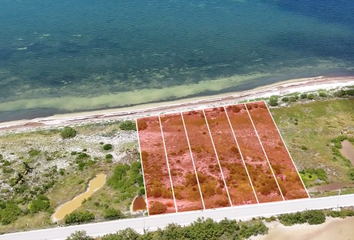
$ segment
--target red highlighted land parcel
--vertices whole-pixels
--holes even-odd
[[[297,199],[309,197],[280,134],[264,101],[229,106],[162,115],[137,119],[139,140],[148,209],[150,215],[208,209]]]

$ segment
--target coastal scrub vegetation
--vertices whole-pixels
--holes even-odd
[[[326,217],[343,218],[354,216],[354,212],[353,208],[343,208],[336,210],[310,210],[265,218],[254,218],[248,221],[241,221],[225,219],[219,221],[215,221],[211,219],[206,219],[200,218],[191,224],[185,226],[181,226],[177,224],[169,224],[163,229],[159,229],[155,231],[147,231],[143,234],[139,234],[134,230],[130,228],[111,234],[107,234],[101,237],[100,240],[120,240],[124,239],[145,240],[147,239],[152,240],[168,239],[169,240],[178,240],[182,239],[187,240],[208,240],[213,239],[215,240],[248,239],[253,236],[261,235],[265,235],[268,233],[269,229],[265,223],[277,221],[286,226],[291,226],[297,224],[302,224],[307,223],[311,225],[318,225],[323,223],[326,221]],[[85,232],[79,231],[66,238],[66,240],[73,240],[92,239]]]
[[[334,195],[338,195],[338,186],[342,189],[341,194],[353,193],[354,189],[352,185],[354,177],[354,167],[352,163],[342,155],[341,151],[343,139],[354,143],[354,101],[343,89],[343,99],[334,98],[332,94],[327,94],[326,100],[306,101],[295,104],[288,104],[287,107],[269,108],[284,140],[305,184],[309,188],[309,192],[312,197],[316,197]],[[324,186],[321,191],[315,189],[320,186]],[[306,96],[299,96],[302,98]]]
[[[131,130],[135,131],[137,130],[136,125],[136,123],[132,121],[128,120],[125,120],[127,121],[124,121],[119,124],[119,128],[122,130],[128,131]]]
[[[66,224],[70,225],[71,224],[75,224],[89,222],[95,219],[95,215],[92,213],[88,211],[75,211],[71,213],[70,214],[66,215],[64,220]]]
[[[302,224],[307,223],[311,225],[316,225],[321,224],[325,222],[326,218],[325,212],[321,210],[307,210],[309,211],[284,214],[279,216],[278,218],[280,222],[281,223],[286,226],[290,226],[296,224]]]
[[[119,126],[120,122],[87,124],[55,129],[20,130],[11,132],[1,132],[0,143],[0,233],[6,233],[50,227],[55,226],[51,219],[54,209],[77,196],[85,191],[90,180],[98,174],[105,174],[108,180],[114,175],[113,171],[116,165],[125,164],[129,166],[139,159],[137,137],[136,132],[120,130]],[[141,185],[133,186],[134,191],[129,190],[122,201],[120,192],[112,187],[105,185],[82,203],[77,212],[84,212],[88,211],[95,221],[102,221],[106,219],[117,219],[125,217],[133,217],[142,213],[129,213],[130,206],[135,196],[145,194],[143,183],[139,181]],[[80,214],[74,213],[77,215],[70,216],[66,222],[72,224],[84,221],[92,221],[92,217],[82,220]],[[112,145],[111,152],[103,150],[104,143]],[[66,224],[65,219],[59,221],[59,225]],[[139,169],[140,179],[143,178]],[[116,150],[113,146],[119,146]],[[136,169],[134,163],[132,169]]]
[[[326,182],[328,181],[327,174],[324,170],[325,169],[319,168],[316,169],[312,168],[307,168],[309,169],[305,169],[299,172],[301,177],[304,182],[305,185],[308,185],[308,183],[313,181],[320,180],[324,182]]]
[[[113,189],[119,192],[119,199],[123,201],[127,199],[133,198],[137,195],[139,195],[140,188],[144,188],[144,185],[140,161],[135,161],[130,164],[117,164],[114,169],[113,176],[108,179],[107,185]]]
[[[111,234],[104,235],[100,240],[113,240],[130,239],[141,240],[145,239],[158,240],[164,239],[175,240],[186,239],[203,240],[208,240],[212,239],[216,240],[220,239],[247,239],[252,236],[268,234],[268,229],[262,221],[258,219],[251,220],[246,222],[225,219],[219,222],[217,222],[211,219],[200,219],[200,218],[189,226],[182,226],[175,224],[169,224],[166,228],[153,231],[148,231],[143,234],[139,234],[134,230],[130,228]],[[78,240],[83,238],[73,238],[75,233],[66,239],[69,240]],[[82,237],[88,235],[80,235]]]
[[[337,98],[353,98],[354,96],[354,88],[349,87],[345,89],[333,90],[320,90],[315,92],[299,93],[294,93],[288,94],[282,97],[274,95],[272,96],[267,99],[269,106],[273,107],[278,106],[281,104],[289,104],[294,103],[299,101],[302,102],[317,100],[321,101],[321,100]]]

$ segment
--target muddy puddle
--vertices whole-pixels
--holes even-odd
[[[132,212],[143,211],[145,211],[147,206],[146,207],[146,202],[144,198],[140,196],[138,197],[136,197],[133,202],[131,208]]]
[[[342,149],[340,149],[341,154],[345,157],[350,160],[353,165],[354,165],[354,145],[350,142],[348,140],[344,140],[342,143]]]
[[[88,187],[86,192],[79,195],[70,201],[64,204],[57,208],[56,212],[53,214],[52,219],[53,221],[57,221],[62,219],[68,214],[69,214],[80,207],[82,205],[82,201],[85,199],[89,198],[93,193],[102,187],[103,187],[106,181],[106,175],[104,174],[97,174],[96,177],[89,182],[89,187]]]

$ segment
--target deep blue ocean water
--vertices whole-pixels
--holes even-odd
[[[257,74],[260,76],[252,82],[245,82],[216,91],[212,86],[206,90],[194,94],[200,95],[244,89],[290,78],[320,75],[353,75],[354,49],[354,0],[245,0],[241,1],[223,0],[100,0],[0,0],[0,120],[37,116],[72,110],[58,102],[48,100],[69,97],[80,97],[81,99],[110,94],[116,94],[118,99],[122,92],[147,89],[152,92],[175,86],[186,86],[220,78]],[[103,108],[107,106],[92,101],[82,108],[88,109]],[[109,104],[110,107],[136,104],[127,100]],[[156,97],[155,101],[165,100],[169,98],[165,96],[160,98]],[[192,96],[194,93],[189,93],[182,97]],[[148,101],[142,96],[141,103]]]

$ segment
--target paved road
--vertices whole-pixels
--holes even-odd
[[[170,223],[176,223],[182,225],[188,224],[200,217],[209,218],[216,220],[221,220],[225,218],[232,219],[249,219],[253,217],[266,216],[264,217],[280,214],[306,210],[307,209],[318,209],[335,208],[339,206],[354,206],[354,194],[346,195],[322,198],[295,200],[282,202],[269,203],[223,208],[221,209],[169,214],[133,219],[122,220],[66,227],[62,227],[25,232],[2,235],[0,235],[0,240],[55,240],[60,240],[64,239],[72,233],[79,230],[84,230],[90,235],[97,236],[109,233],[113,233],[120,230],[130,227],[141,233],[145,227],[145,229],[154,230],[159,227],[163,227]]]

